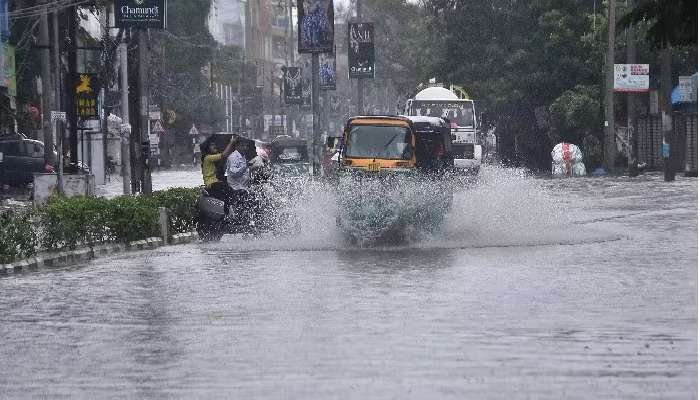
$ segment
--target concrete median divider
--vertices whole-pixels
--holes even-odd
[[[152,237],[142,240],[134,241],[127,244],[121,243],[104,243],[75,249],[41,254],[27,259],[18,261],[10,264],[0,265],[0,275],[6,275],[57,268],[85,263],[95,258],[106,257],[111,255],[128,251],[140,251],[157,249],[168,244],[162,237]],[[197,240],[198,236],[196,232],[187,232],[173,235],[168,242],[173,245],[190,243]]]

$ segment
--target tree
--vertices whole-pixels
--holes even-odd
[[[631,10],[618,21],[618,29],[623,29],[627,27],[644,23],[648,24],[646,35],[647,40],[656,47],[661,48],[672,46],[697,46],[698,30],[698,0],[640,0],[637,6]]]

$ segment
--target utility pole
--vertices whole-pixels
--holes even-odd
[[[364,98],[364,82],[362,78],[357,78],[357,111],[356,115],[362,115],[364,112],[364,106],[363,102]],[[362,22],[362,0],[356,0],[356,9],[357,21],[358,23]]]
[[[49,33],[48,12],[48,8],[46,5],[40,17],[39,35],[40,43],[42,88],[42,111],[43,119],[42,124],[44,136],[43,138],[44,146],[44,158],[45,164],[56,165],[53,155],[54,139],[51,127],[52,123],[51,120],[50,111],[54,111],[56,106],[51,96],[51,71]]]
[[[616,0],[608,0],[608,46],[606,58],[605,113],[605,120],[604,163],[609,173],[613,170],[616,153],[614,110],[614,92],[613,94],[615,56],[614,52],[615,40],[616,18],[615,14]]]
[[[139,130],[141,146],[141,156],[142,162],[140,163],[141,181],[141,193],[147,195],[151,195],[152,191],[151,172],[149,158],[150,160],[150,144],[148,132],[148,126],[149,122],[148,115],[149,108],[147,74],[147,63],[146,54],[147,50],[146,39],[147,32],[144,28],[137,31],[138,41],[138,87],[139,109]]]
[[[77,39],[76,30],[77,26],[76,15],[77,8],[73,6],[67,9],[68,25],[68,33],[70,44],[68,50],[68,55],[67,94],[66,98],[68,119],[70,126],[70,134],[69,138],[70,148],[70,161],[77,165],[78,159],[78,121],[77,108],[75,102],[75,97],[73,94],[74,85],[76,81],[77,72]]]
[[[58,14],[58,9],[55,8],[52,15],[53,33],[53,47],[54,69],[55,98],[54,103],[57,110],[62,110],[61,96],[62,90],[61,67],[59,43]],[[58,192],[61,197],[64,193],[63,180],[63,171],[64,167],[63,156],[63,140],[64,134],[62,121],[57,119],[53,125],[54,131],[53,136],[57,138],[57,146],[58,168],[57,182]]]
[[[126,43],[123,42],[119,44],[120,50],[121,100],[121,107],[122,127],[120,127],[121,161],[121,171],[123,187],[123,194],[127,195],[131,194],[131,175],[130,171],[131,167],[129,144],[129,137],[132,130],[128,128],[129,124],[129,93],[128,70],[128,52]]]
[[[629,138],[628,149],[628,172],[630,176],[638,176],[638,135],[636,127],[636,94],[632,93],[627,93],[627,121],[628,131],[631,130],[631,134]],[[636,63],[636,33],[634,25],[626,28],[626,59],[628,64],[632,64]],[[628,7],[634,7],[634,0],[627,0]]]
[[[313,175],[315,176],[320,173],[318,151],[319,123],[319,53],[313,52],[312,57],[312,128],[313,138],[312,142],[313,150],[313,162],[312,167]]]
[[[675,167],[673,161],[674,156],[672,143],[674,138],[672,116],[672,107],[671,100],[672,86],[671,63],[671,49],[667,43],[666,47],[661,50],[661,66],[660,97],[659,102],[662,120],[663,146],[662,150],[664,165],[664,181],[675,181]]]

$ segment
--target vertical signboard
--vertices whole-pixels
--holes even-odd
[[[679,76],[678,95],[678,102],[689,102],[687,103],[697,102],[697,75],[692,76]]]
[[[15,50],[13,46],[5,43],[0,43],[0,87],[6,87],[8,96],[17,96],[16,86],[15,65]]]
[[[614,92],[647,92],[649,89],[649,64],[614,64]]]
[[[297,20],[298,42],[298,53],[325,53],[333,51],[334,43],[334,8],[332,0],[297,0],[298,19]]]
[[[303,78],[302,89],[302,107],[306,108],[310,108],[312,105],[312,83],[310,79]]]
[[[350,23],[348,29],[348,66],[350,78],[374,78],[375,74],[374,34],[372,23]]]
[[[167,4],[166,0],[115,0],[115,26],[121,28],[127,28],[131,27],[144,29],[148,28],[155,29],[165,29],[167,18]]]
[[[320,55],[319,72],[319,88],[322,90],[336,90],[336,61],[335,52],[331,53],[323,53]]]
[[[283,69],[284,83],[284,96],[285,104],[302,104],[302,75],[301,68],[297,67],[287,67]]]
[[[76,108],[78,117],[83,120],[98,118],[97,93],[95,86],[96,76],[93,74],[78,74],[73,84]]]

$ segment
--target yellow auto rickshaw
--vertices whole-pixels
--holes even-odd
[[[436,172],[448,170],[453,164],[450,129],[446,120],[435,117],[409,116],[364,116],[350,118],[345,126],[341,156],[339,160],[341,170],[350,171],[360,171],[372,173],[403,172]]]

